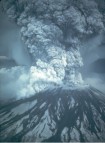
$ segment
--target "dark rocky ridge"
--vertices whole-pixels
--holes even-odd
[[[9,68],[13,67],[18,66],[14,60],[8,59],[0,59],[0,68],[6,68],[4,67]]]
[[[0,141],[11,141],[9,142],[16,141],[46,141],[50,142],[69,141],[105,141],[105,135],[104,137],[105,129],[105,98],[103,94],[97,90],[93,88],[90,87],[88,88],[72,90],[68,89],[58,88],[51,90],[47,90],[29,98],[20,100],[7,105],[1,107],[0,112],[0,131],[1,129],[0,137]]]

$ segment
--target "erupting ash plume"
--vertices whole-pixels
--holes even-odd
[[[99,10],[97,1],[82,0],[77,2],[78,1],[58,0],[48,0],[50,1],[44,0],[45,1],[37,0],[15,0],[17,1],[9,0],[1,1],[1,6],[4,12],[7,13],[8,17],[13,21],[19,26],[21,27],[21,38],[25,44],[28,50],[32,57],[33,63],[33,67],[30,68],[30,72],[35,76],[37,71],[42,75],[39,71],[41,70],[43,73],[42,79],[44,82],[48,80],[51,75],[51,81],[57,84],[59,83],[55,81],[60,81],[60,85],[62,82],[71,86],[83,84],[83,80],[80,72],[80,68],[84,65],[83,64],[82,58],[80,53],[81,41],[84,37],[89,37],[87,36],[92,35],[95,33],[100,33],[103,31],[104,27],[103,15]],[[32,86],[35,88],[35,85]]]

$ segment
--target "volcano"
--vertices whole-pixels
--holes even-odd
[[[47,90],[34,95],[34,96],[24,99],[18,100],[4,106],[1,106],[0,111],[0,141],[10,142],[14,141],[21,142],[19,141],[28,142],[38,141],[43,142],[58,142],[79,141],[83,142],[88,141],[105,141],[105,95],[96,89],[91,87],[72,89],[60,87],[57,88]]]

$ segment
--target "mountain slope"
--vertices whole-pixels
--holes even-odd
[[[1,107],[0,112],[0,127],[1,131],[0,136],[0,141],[50,141],[48,142],[54,141],[52,142],[59,141],[105,141],[105,135],[104,137],[105,131],[105,98],[102,93],[95,89],[91,87],[80,89],[73,90],[61,88],[60,87],[51,90],[47,90],[27,99],[23,99]]]

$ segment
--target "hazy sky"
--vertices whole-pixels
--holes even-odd
[[[6,56],[7,58],[12,59],[18,64],[16,65],[31,65],[31,59],[27,51],[27,48],[26,48],[24,43],[22,41],[20,35],[20,28],[14,23],[9,21],[6,15],[0,12],[0,20],[1,18],[0,25],[0,54],[1,58],[0,58],[1,60],[2,56]]]
[[[85,41],[83,41],[83,46],[81,48],[81,54],[83,58],[84,66],[82,68],[82,73],[85,81],[87,82],[98,89],[105,93],[105,40],[104,42],[105,37],[105,33],[103,32],[102,34],[93,36],[94,37],[91,37]]]

